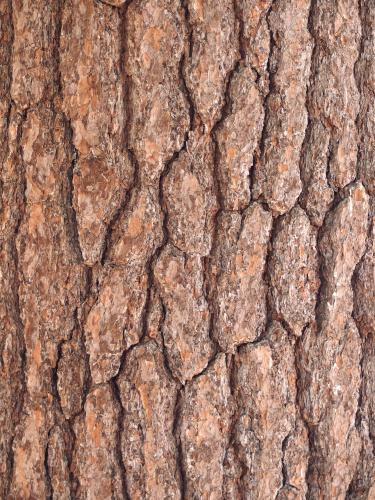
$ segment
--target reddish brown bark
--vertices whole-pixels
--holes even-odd
[[[375,409],[374,182],[375,2],[343,0],[0,0],[0,460],[0,498],[263,499],[375,499]]]

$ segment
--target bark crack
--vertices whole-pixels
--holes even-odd
[[[226,0],[222,3],[182,0],[97,0],[77,6],[77,2],[38,3],[32,8],[6,0],[0,15],[4,50],[0,50],[0,101],[4,115],[1,133],[1,242],[4,264],[0,270],[0,284],[5,284],[4,333],[0,338],[1,396],[9,407],[0,416],[5,438],[0,436],[0,449],[5,458],[0,481],[0,497],[39,495],[49,498],[61,495],[60,486],[73,498],[105,489],[112,497],[155,496],[238,498],[268,487],[267,497],[332,495],[334,483],[347,498],[370,494],[375,439],[372,433],[371,364],[374,346],[371,328],[361,316],[363,303],[371,298],[371,283],[366,282],[373,250],[372,107],[373,10],[368,1],[340,2],[258,0]],[[337,468],[337,449],[348,455]],[[293,225],[300,206],[304,215]],[[302,305],[293,316],[300,292]],[[94,55],[107,56],[103,66]],[[331,301],[335,292],[344,305]],[[335,428],[342,417],[345,431]],[[370,198],[367,227],[364,215]],[[87,178],[82,168],[87,159]]]
[[[267,67],[268,81],[268,91],[263,100],[263,104],[264,114],[262,130],[257,150],[257,155],[254,156],[253,165],[251,171],[251,182],[250,191],[252,200],[261,202],[270,212],[271,210],[266,201],[261,195],[257,198],[254,197],[254,191],[257,168],[260,162],[264,161],[265,157],[265,146],[267,135],[268,124],[271,111],[270,111],[268,103],[272,94],[276,89],[274,81],[274,72],[271,68],[271,63],[276,45],[270,23],[269,18],[273,10],[274,6],[276,0],[273,0],[265,16],[268,30],[270,43],[266,67]]]
[[[22,309],[19,290],[21,282],[20,277],[19,254],[16,242],[25,213],[26,193],[26,183],[25,170],[23,162],[23,152],[21,144],[23,130],[23,126],[27,118],[28,109],[18,113],[18,119],[16,141],[16,154],[20,161],[20,195],[21,199],[20,202],[21,208],[17,216],[12,234],[10,253],[13,259],[14,269],[14,281],[15,317],[20,343],[21,372],[22,378],[20,392],[17,396],[16,409],[17,419],[13,418],[16,422],[10,442],[9,452],[7,458],[7,483],[6,488],[7,496],[9,495],[13,473],[14,459],[13,444],[17,428],[20,423],[27,391],[26,376],[27,364],[27,360],[25,336],[25,331],[22,319]]]

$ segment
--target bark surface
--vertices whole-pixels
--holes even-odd
[[[0,499],[215,499],[284,500],[375,499],[375,0],[0,0]]]

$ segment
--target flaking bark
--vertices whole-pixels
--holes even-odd
[[[374,219],[375,198],[374,135],[375,1],[365,0],[0,0],[0,499],[278,499],[375,499],[375,264]]]

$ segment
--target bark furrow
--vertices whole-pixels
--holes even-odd
[[[369,0],[0,0],[0,499],[199,499],[302,500],[375,498],[375,197],[374,139],[375,1]]]

